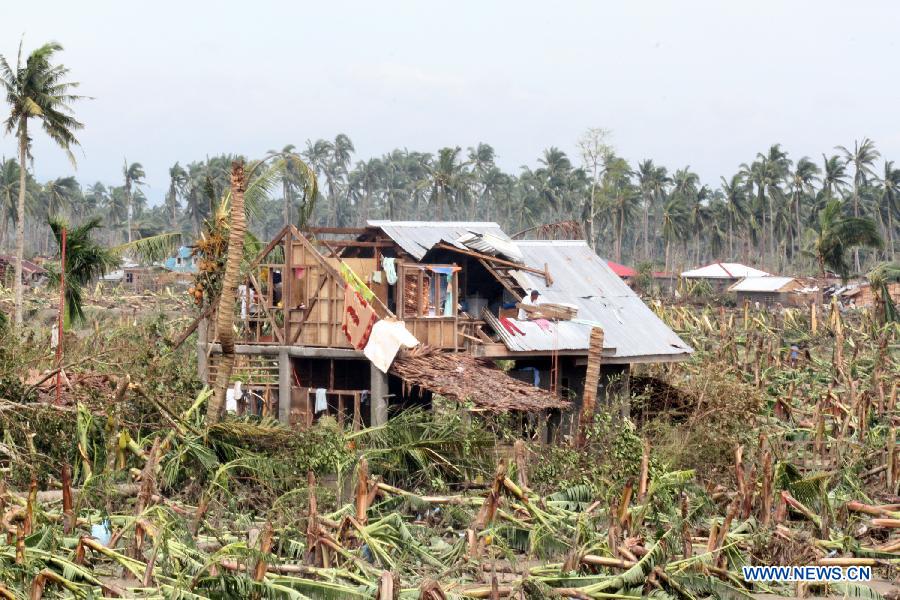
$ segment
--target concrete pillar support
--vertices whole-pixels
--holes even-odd
[[[291,398],[292,400],[291,387],[291,360],[287,350],[282,350],[278,353],[279,375],[279,392],[278,415],[279,421],[286,425],[290,425]]]
[[[370,421],[372,426],[377,426],[386,424],[388,417],[388,375],[382,372],[376,367],[370,363]]]

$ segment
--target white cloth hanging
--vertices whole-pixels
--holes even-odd
[[[394,285],[397,281],[397,275],[395,265],[395,258],[387,257],[382,257],[382,264],[385,274],[388,285]]]
[[[317,413],[321,412],[326,411],[328,406],[327,399],[327,390],[324,388],[316,388],[316,396],[314,412]]]
[[[408,348],[414,347],[420,343],[406,328],[402,322],[388,319],[383,319],[376,322],[371,331],[368,342],[364,349],[364,356],[382,372],[387,373],[397,353],[401,347]]]
[[[226,394],[226,411],[236,413],[238,408],[237,403],[243,396],[243,392],[241,388],[242,383],[237,380],[232,388],[227,389]]]

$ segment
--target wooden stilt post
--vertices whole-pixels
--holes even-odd
[[[64,330],[65,293],[66,289],[66,259],[67,231],[66,227],[62,227],[61,234],[61,241],[60,288],[60,296],[58,313],[57,328],[56,367],[57,368],[56,381],[56,394],[55,403],[57,406],[61,405],[62,367],[63,352]]]

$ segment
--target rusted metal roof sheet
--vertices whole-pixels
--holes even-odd
[[[410,221],[369,220],[367,226],[379,228],[404,250],[418,261],[423,259],[426,253],[437,244],[443,242],[463,249],[467,247],[457,241],[467,234],[490,234],[504,241],[511,240],[496,222],[434,222]]]
[[[621,359],[647,357],[656,357],[660,360],[679,360],[694,351],[660,320],[643,302],[584,241],[554,241],[531,240],[516,242],[524,257],[526,265],[542,270],[546,263],[553,281],[551,286],[539,275],[522,271],[512,271],[516,279],[526,291],[537,289],[542,297],[540,301],[573,305],[579,309],[576,320],[551,323],[549,330],[542,329],[537,323],[512,320],[525,335],[500,332],[502,341],[514,351],[588,350],[590,329],[597,325],[604,329],[604,350],[614,349],[614,358]]]

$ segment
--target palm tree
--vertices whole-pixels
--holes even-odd
[[[306,227],[313,210],[318,193],[318,186],[316,177],[312,167],[304,161],[300,155],[295,152],[295,146],[288,144],[280,151],[269,151],[266,157],[275,157],[279,159],[282,183],[284,219],[284,225],[286,226],[292,223],[292,208],[294,201],[293,195],[296,189],[303,189],[302,202],[299,208],[298,225],[301,229]]]
[[[458,191],[461,186],[463,177],[463,163],[458,162],[461,151],[459,146],[453,148],[447,147],[439,149],[438,159],[427,166],[429,177],[429,184],[431,188],[431,202],[437,206],[437,219],[442,220],[444,216],[444,209],[447,202],[448,194]]]
[[[819,168],[807,157],[803,157],[798,161],[794,170],[790,173],[789,180],[789,184],[791,192],[791,206],[794,213],[795,223],[794,237],[798,240],[802,232],[801,218],[803,199],[812,195],[815,181],[818,179]]]
[[[673,194],[663,207],[661,223],[662,227],[662,234],[665,245],[665,256],[664,269],[666,273],[670,272],[670,252],[672,241],[678,242],[684,240],[690,219],[690,213],[683,194]]]
[[[243,162],[236,159],[232,164],[230,197],[224,197],[217,210],[222,211],[230,202],[229,228],[227,254],[221,290],[217,304],[216,325],[222,353],[213,388],[214,394],[207,407],[207,419],[210,424],[217,422],[224,414],[226,391],[233,371],[235,344],[234,320],[238,281],[244,256],[244,243],[247,219],[245,211],[256,212],[257,206],[274,186],[285,166],[284,161],[277,161],[264,172],[254,177],[257,168],[278,154],[268,156],[251,167],[249,175],[245,173]]]
[[[836,155],[827,158],[823,153],[823,177],[822,181],[826,205],[833,197],[835,192],[843,190],[847,183],[846,179],[847,175],[846,167],[846,163],[842,161],[840,157]]]
[[[354,197],[359,208],[359,223],[365,224],[372,206],[373,197],[381,180],[386,176],[386,170],[384,162],[377,158],[372,158],[367,161],[360,161],[349,175],[348,180],[351,192]],[[388,202],[389,218],[394,219],[393,202]],[[398,166],[392,160],[390,167],[393,171],[397,171]]]
[[[882,240],[873,221],[867,217],[844,216],[842,202],[833,198],[818,214],[818,232],[813,244],[813,253],[819,266],[820,276],[825,277],[826,266],[846,280],[850,273],[850,266],[847,262],[846,251],[852,247],[864,246],[878,248],[882,247]]]
[[[52,217],[49,221],[50,228],[59,248],[61,248],[63,227],[67,229],[66,236],[65,291],[65,316],[64,327],[84,320],[83,301],[83,291],[84,287],[117,265],[119,261],[116,252],[101,245],[92,238],[92,232],[101,227],[101,220],[98,216],[77,227],[70,228],[64,220],[58,217]],[[60,283],[59,268],[51,272],[51,284],[58,288]]]
[[[651,211],[664,200],[666,187],[673,180],[668,176],[666,167],[656,166],[652,160],[647,159],[638,164],[637,175],[640,189],[643,196],[643,221],[642,225],[643,233],[644,260],[648,261],[651,259],[649,247],[649,216]]]
[[[889,248],[887,253],[890,260],[895,260],[894,239],[894,225],[893,216],[900,206],[900,169],[894,167],[893,161],[885,161],[883,177],[880,179],[882,195],[882,209],[887,213],[888,225],[887,227]]]
[[[852,164],[854,168],[853,189],[852,196],[854,217],[860,217],[859,202],[860,197],[859,193],[861,188],[866,185],[868,178],[875,177],[874,168],[875,160],[881,156],[873,142],[865,137],[862,142],[855,141],[853,151],[841,145],[835,148],[841,151],[847,164]],[[858,246],[854,251],[854,259],[855,269],[859,272],[860,266]]]
[[[17,219],[16,204],[19,193],[20,179],[20,168],[18,163],[13,159],[3,159],[0,163],[0,217],[0,249],[2,249],[10,219],[15,223]]]
[[[170,185],[165,198],[165,206],[171,215],[171,225],[173,229],[178,228],[178,214],[179,204],[178,197],[183,194],[184,189],[188,176],[184,168],[180,166],[178,161],[169,169]]]
[[[127,211],[127,240],[130,244],[132,240],[132,221],[134,209],[133,202],[133,189],[144,184],[144,179],[146,175],[142,166],[140,163],[131,163],[130,166],[126,158],[123,165],[124,188]]]
[[[41,216],[44,221],[48,221],[52,218],[59,217],[64,210],[72,205],[74,200],[80,192],[80,187],[75,177],[68,176],[49,181],[44,185],[40,195],[40,209],[43,214]],[[44,248],[45,252],[49,250],[49,238],[47,238]]]
[[[472,195],[469,209],[471,218],[476,218],[477,212],[477,206],[479,202],[483,202],[485,196],[487,185],[486,180],[489,173],[495,168],[495,150],[491,145],[484,143],[479,143],[477,146],[468,148],[468,162],[471,166],[471,170],[475,180],[479,188],[478,192]]]
[[[573,169],[571,161],[565,153],[556,147],[551,147],[545,150],[538,161],[542,166],[533,172],[539,198],[548,204],[550,209],[555,211],[557,219],[567,212],[566,201]]]
[[[31,157],[31,138],[28,132],[28,121],[33,118],[39,120],[44,130],[52,140],[66,152],[70,160],[76,163],[70,148],[79,144],[74,132],[84,126],[72,116],[71,104],[82,97],[70,93],[79,84],[66,80],[69,70],[63,65],[53,65],[51,61],[56,53],[62,50],[62,46],[54,42],[47,43],[30,53],[23,63],[22,46],[20,42],[15,70],[1,54],[0,57],[0,80],[11,108],[10,114],[4,123],[7,133],[15,132],[18,139],[20,177],[16,224],[15,307],[14,326],[21,327],[23,319],[22,307],[23,297],[22,262],[24,258],[25,198],[26,189],[25,164],[27,159]]]
[[[632,173],[627,161],[614,155],[610,152],[604,158],[602,190],[612,217],[614,233],[614,256],[617,263],[622,261],[622,244],[625,233],[625,227],[633,218],[636,205],[640,198],[640,194],[633,186],[630,179]]]
[[[730,258],[735,259],[734,238],[735,232],[746,224],[749,212],[747,204],[746,188],[742,175],[739,173],[732,176],[730,181],[721,176],[721,190],[723,197],[725,219],[727,220],[729,254]]]

